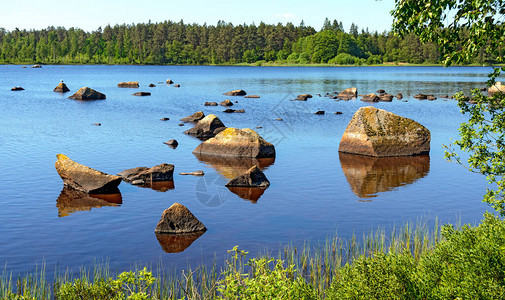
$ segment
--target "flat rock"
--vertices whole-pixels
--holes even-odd
[[[317,115],[324,115],[325,113],[325,111],[318,111],[313,114]]]
[[[245,113],[245,110],[243,109],[239,109],[234,111],[236,112],[234,113]]]
[[[269,187],[270,183],[264,174],[259,167],[256,165],[252,167],[246,172],[236,177],[228,182],[225,186],[228,187],[260,187],[265,188]]]
[[[247,95],[243,98],[260,98],[260,96],[258,95]]]
[[[151,93],[149,92],[137,92],[131,95],[138,96],[151,96]]]
[[[243,90],[233,90],[228,92],[227,92],[222,95],[233,96],[244,96],[248,94]]]
[[[180,172],[179,175],[186,175],[199,176],[203,176],[205,175],[204,171],[200,170],[196,171],[190,172]]]
[[[36,65],[31,66],[31,68],[42,68],[42,65],[38,64],[34,64]]]
[[[233,106],[234,104],[228,99],[225,100],[221,102],[220,103],[221,106]]]
[[[273,145],[265,140],[253,130],[248,128],[243,129],[231,128],[226,128],[214,137],[200,144],[193,152],[196,155],[208,155],[225,156],[262,158],[275,157],[275,149]]]
[[[85,193],[94,194],[119,193],[117,187],[121,182],[121,177],[104,173],[75,162],[63,154],[57,154],[57,160],[55,164],[55,167],[65,186]]]
[[[312,98],[314,97],[310,94],[299,94],[295,100],[303,101],[307,101],[307,99]]]
[[[202,111],[198,111],[190,115],[179,120],[184,123],[191,122],[197,122],[205,117],[205,115]]]
[[[68,96],[69,99],[80,100],[93,100],[106,99],[106,95],[99,92],[88,87],[84,87],[79,89],[76,93],[69,97]]]
[[[54,92],[65,93],[63,92],[68,92],[70,91],[68,87],[67,87],[65,83],[61,82],[53,89]]]
[[[194,127],[184,132],[186,134],[194,136],[200,139],[206,139],[214,137],[218,133],[226,128],[225,126],[217,116],[213,114],[210,114],[205,117],[197,122]]]
[[[394,96],[390,94],[382,94],[377,97],[379,97],[379,101],[384,102],[392,102]]]
[[[340,99],[344,100],[348,100],[352,99],[357,98],[358,94],[357,88],[356,87],[352,87],[344,90],[339,93],[338,93],[337,97]]]
[[[206,102],[205,101],[204,106],[216,106],[219,104],[216,102]]]
[[[131,82],[122,82],[118,83],[117,87],[122,88],[138,88],[139,86],[139,82],[137,81],[133,81]]]
[[[428,96],[428,95],[421,93],[419,94],[418,94],[414,96],[413,97],[419,100],[426,100]]]
[[[207,229],[185,206],[179,203],[175,203],[164,211],[161,216],[160,220],[156,226],[155,233],[160,234],[171,234],[188,233],[202,231],[206,231]]]
[[[117,174],[125,181],[131,183],[135,181],[140,180],[144,182],[169,181],[173,181],[174,165],[165,163],[160,164],[151,168],[143,167],[138,167],[130,169],[125,170]]]
[[[488,94],[491,96],[499,92],[505,93],[505,85],[498,81],[499,82],[495,82],[495,84],[488,89]]]
[[[16,87],[11,88],[11,91],[21,91],[25,89],[19,86],[18,86]]]
[[[430,145],[431,135],[429,130],[417,122],[407,118],[402,117],[387,111],[368,106],[369,107],[362,107],[354,114],[345,131],[341,140],[338,152],[358,154],[377,157],[406,156],[428,154],[430,150]]]
[[[379,96],[373,93],[372,93],[362,96],[361,101],[368,102],[378,102],[380,100]]]
[[[427,100],[432,101],[436,100],[438,98],[433,95],[427,95]]]
[[[227,113],[233,113],[237,111],[233,109],[232,109],[227,109],[222,112]]]

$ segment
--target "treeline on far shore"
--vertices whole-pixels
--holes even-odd
[[[418,37],[412,34],[401,38],[392,32],[370,32],[366,29],[359,29],[355,24],[351,25],[349,31],[345,31],[342,22],[326,20],[320,32],[302,22],[298,27],[291,23],[272,25],[267,24],[235,25],[221,21],[214,25],[185,24],[182,20],[178,22],[167,21],[160,23],[125,24],[105,27],[89,32],[76,28],[50,27],[40,30],[21,30],[17,29],[10,31],[0,28],[0,64],[10,64],[46,63],[51,64],[188,64],[192,65],[209,64],[325,64],[348,65],[373,65],[387,63],[438,64],[440,57],[437,46],[430,43],[422,43]],[[470,59],[467,64],[479,64],[496,63],[482,50],[479,55]]]

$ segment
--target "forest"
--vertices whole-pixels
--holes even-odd
[[[439,64],[439,54],[437,46],[431,43],[422,43],[417,35],[409,34],[401,38],[393,32],[371,32],[367,29],[360,29],[353,23],[347,33],[341,21],[325,19],[323,27],[318,31],[302,22],[297,27],[291,23],[271,25],[262,22],[258,25],[235,25],[221,21],[214,25],[185,24],[182,20],[178,22],[128,24],[100,27],[91,33],[77,28],[50,27],[40,30],[21,30],[17,29],[10,31],[0,28],[0,64],[28,64],[32,63],[53,64],[151,64],[162,65],[173,64],[184,65],[221,64],[297,64],[374,65],[386,63],[393,64],[405,63],[414,64]],[[493,63],[492,58],[487,56],[484,50],[465,64],[480,64]]]

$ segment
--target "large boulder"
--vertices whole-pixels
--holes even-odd
[[[346,100],[357,98],[358,94],[357,88],[355,87],[350,87],[352,88],[348,88],[340,92],[337,96],[339,99]]]
[[[160,164],[151,168],[143,167],[138,167],[130,169],[125,170],[117,174],[117,175],[121,176],[123,180],[130,183],[134,183],[140,185],[151,182],[164,181],[173,181],[174,165],[165,163]]]
[[[233,96],[245,96],[246,94],[247,93],[243,90],[234,90],[227,92],[222,95]]]
[[[208,139],[213,137],[217,134],[222,131],[226,128],[225,126],[217,116],[213,114],[211,114],[198,121],[198,123],[192,128],[183,133],[194,136],[200,139]]]
[[[505,85],[504,85],[500,82],[495,82],[495,84],[488,89],[488,94],[491,96],[499,92],[505,93]]]
[[[202,231],[206,231],[207,229],[185,206],[179,203],[175,203],[163,212],[161,218],[156,227],[155,233],[160,234],[173,234],[188,233]]]
[[[57,154],[57,160],[55,164],[55,168],[62,179],[65,186],[72,188],[76,190],[91,194],[97,194],[118,193],[118,188],[117,187],[121,182],[121,177],[107,174],[93,169],[73,161],[64,154]]]
[[[205,117],[205,115],[202,111],[198,111],[190,115],[179,120],[184,123],[191,122],[197,122]]]
[[[245,157],[263,158],[268,157],[275,157],[275,149],[273,145],[265,140],[257,133],[253,130],[248,128],[243,129],[231,128],[226,128],[214,137],[200,144],[193,152],[196,155],[209,155],[222,156]]]
[[[270,183],[264,174],[259,167],[256,165],[252,167],[246,172],[236,177],[228,182],[225,186],[228,187],[258,187],[265,188],[269,187]]]
[[[135,82],[122,82],[118,83],[117,87],[122,88],[138,88],[139,86],[139,82],[137,81],[133,81]]]
[[[70,91],[68,87],[67,87],[65,83],[61,82],[54,88],[54,90],[52,91],[62,93]]]
[[[419,123],[407,118],[402,117],[387,111],[368,106],[360,108],[353,116],[346,129],[341,140],[338,152],[351,153],[379,157],[420,155],[429,153],[431,136],[430,131]]]
[[[80,100],[91,100],[106,99],[106,95],[99,92],[88,87],[84,87],[79,89],[76,93],[69,97],[68,96],[69,99]]]

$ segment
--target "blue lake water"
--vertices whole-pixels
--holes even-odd
[[[253,253],[267,249],[275,253],[286,244],[302,245],[306,240],[315,244],[336,233],[342,238],[376,229],[422,220],[431,222],[436,218],[443,222],[477,223],[489,207],[480,201],[487,185],[484,177],[467,171],[462,167],[445,161],[442,145],[458,137],[458,126],[465,119],[454,100],[417,101],[412,96],[419,93],[442,95],[484,86],[490,67],[378,67],[318,68],[178,66],[45,66],[35,69],[3,64],[0,68],[0,234],[0,265],[17,274],[33,271],[37,264],[45,263],[49,273],[57,264],[73,271],[103,260],[119,270],[127,270],[133,265],[155,265],[160,263],[173,268],[223,261],[227,250],[236,245]],[[400,160],[378,160],[338,155],[338,144],[347,124],[357,108],[371,104],[357,100],[337,101],[316,95],[356,86],[360,95],[383,89],[394,95],[400,91],[407,101],[380,102],[372,105],[418,121],[432,131],[431,151],[429,157]],[[261,195],[249,195],[254,201],[245,200],[248,191],[231,192],[223,185],[234,175],[255,162],[198,159],[191,152],[201,141],[182,133],[193,125],[179,126],[179,119],[200,110],[217,115],[227,127],[252,128],[276,146],[276,161],[260,162],[272,185]],[[100,205],[62,195],[63,184],[54,167],[57,153],[65,154],[75,161],[110,174],[134,167],[170,163],[175,165],[174,188],[164,192],[120,183],[121,204]],[[183,241],[158,240],[154,230],[162,212],[175,202],[182,203],[209,228],[202,236]],[[84,102],[66,99],[84,85],[106,94],[107,100]],[[232,108],[246,110],[244,114],[225,114],[222,106],[212,107],[202,106],[205,101],[221,101],[227,99],[238,102]],[[223,93],[235,89],[243,89],[262,98],[226,97]],[[118,88],[116,84],[123,81],[140,81],[140,89]],[[61,94],[51,91],[63,79],[72,92]],[[205,177],[182,176],[177,173],[204,170]],[[289,101],[304,92],[315,96],[307,101]],[[180,144],[175,150],[162,142],[175,138]],[[152,92],[147,98],[130,95],[138,91]],[[167,77],[182,86],[178,88],[164,84]],[[9,91],[13,86],[23,86],[24,91]],[[326,110],[326,115],[313,115],[318,110]],[[149,89],[150,82],[158,86]]]

